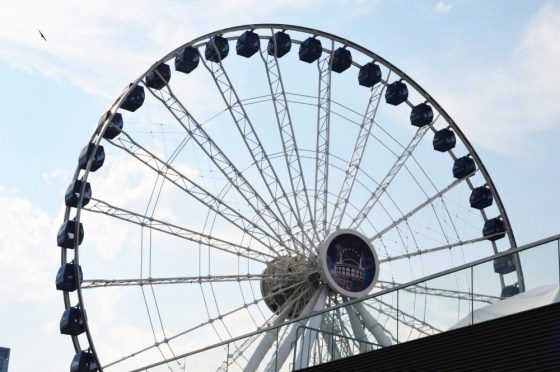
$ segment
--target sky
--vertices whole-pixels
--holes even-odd
[[[63,307],[62,296],[54,289],[54,279],[60,260],[54,237],[63,217],[63,194],[75,168],[77,156],[89,137],[101,115],[127,85],[145,71],[154,61],[180,45],[198,36],[217,29],[242,24],[271,22],[301,25],[336,34],[369,48],[404,71],[428,91],[455,120],[476,148],[498,189],[507,211],[519,245],[560,233],[557,222],[560,201],[558,197],[560,149],[556,142],[560,131],[560,4],[552,1],[446,1],[320,0],[158,1],[148,0],[109,2],[38,1],[17,2],[0,0],[0,80],[3,86],[0,102],[2,122],[0,169],[0,345],[12,348],[10,367],[15,371],[66,371],[74,353],[69,338],[58,334],[58,323]],[[48,40],[40,39],[38,28]]]

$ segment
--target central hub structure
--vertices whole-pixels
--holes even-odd
[[[268,263],[263,273],[263,279],[261,279],[261,292],[267,305],[271,311],[279,314],[283,311],[286,311],[285,317],[289,319],[298,317],[305,306],[314,294],[319,284],[317,272],[317,257],[290,256],[286,255],[275,258]]]
[[[379,261],[375,251],[367,238],[357,231],[349,229],[341,229],[329,235],[319,248],[319,255],[303,256],[295,256],[287,255],[277,257],[267,263],[260,284],[265,303],[271,311],[277,314],[284,313],[285,318],[290,319],[298,317],[305,306],[314,295],[321,282],[325,283],[335,292],[347,297],[354,298],[365,296],[371,291],[377,280],[379,273]]]
[[[328,236],[321,246],[320,251],[319,262],[325,278],[331,289],[340,294],[353,298],[361,297],[366,295],[371,291],[377,280],[379,273],[379,261],[375,251],[367,238],[357,231],[349,229],[341,229]]]

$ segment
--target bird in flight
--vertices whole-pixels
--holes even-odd
[[[43,38],[46,42],[47,40],[42,32],[38,29],[38,31],[42,39]]]

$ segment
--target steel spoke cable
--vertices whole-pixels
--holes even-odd
[[[380,262],[383,263],[389,261],[393,261],[420,255],[440,251],[445,249],[449,249],[466,245],[472,244],[483,241],[496,236],[500,235],[500,233],[490,235],[471,239],[457,242],[442,246],[424,249],[406,254],[402,255],[394,256],[385,259],[381,259]]]
[[[208,213],[203,229],[204,232],[208,228],[209,232],[213,231],[217,215],[215,214]],[[209,305],[203,283],[201,282],[198,284],[202,294],[203,300],[206,310],[207,316],[209,319],[211,318]],[[221,317],[219,308],[217,303],[215,297],[213,289],[212,282],[207,282],[210,286],[211,293],[211,297],[214,301],[213,304],[215,307],[216,315],[217,313],[216,319],[221,322]],[[209,275],[212,271],[211,266],[211,253],[209,248],[206,253],[207,259],[207,272]],[[214,331],[220,342],[224,341],[223,340],[214,322],[212,322],[211,327]],[[203,267],[199,266],[199,275],[202,275],[202,268]],[[198,253],[202,252],[202,246],[201,248]]]
[[[166,86],[160,90],[154,92],[154,89],[148,89],[153,96],[164,105],[177,121],[197,144],[203,152],[229,181],[237,191],[246,201],[255,213],[270,230],[277,235],[277,230],[271,225],[270,218],[274,221],[279,221],[278,217],[268,206],[256,190],[248,181],[241,172],[225,154],[212,138],[202,127],[173,92],[170,86],[167,83]],[[264,218],[269,214],[269,219]]]
[[[155,292],[153,287],[150,283],[150,287],[154,302],[159,322],[162,332],[164,338],[167,338],[160,311],[159,306]],[[149,228],[149,276],[152,277],[152,236],[153,230]],[[152,218],[156,207],[160,197],[164,182],[162,180],[154,205],[151,215]],[[171,346],[172,345],[167,344],[167,346],[173,356],[175,354]],[[152,194],[150,197],[150,202],[157,183],[157,179],[154,185],[154,189],[152,189]],[[146,215],[148,211],[149,203],[146,209]],[[146,226],[141,226],[142,230]],[[157,177],[159,179],[159,173]],[[165,358],[162,352],[162,356]],[[151,226],[151,220],[150,223]]]
[[[239,359],[242,358],[246,361],[249,361],[244,353],[257,339],[261,334],[256,334],[246,338],[240,346],[235,346],[235,351],[231,355],[231,363],[228,355],[226,370],[228,369],[229,365],[235,364],[241,369],[245,368],[240,364]],[[262,325],[257,327],[258,330],[266,326],[266,324],[270,323],[275,316],[273,315],[267,319]]]
[[[395,221],[387,209],[380,203],[382,208],[389,218],[393,223],[403,247],[404,247],[407,254],[409,253],[408,247],[404,240],[404,239],[397,223],[395,226]],[[415,237],[415,235],[410,226],[407,220],[405,218],[405,225],[409,232],[410,232],[410,236],[414,244],[417,251],[420,250],[419,246]],[[390,196],[389,192],[386,190],[385,194],[387,195],[400,214],[400,215],[404,217],[404,214],[401,209],[395,201]],[[412,264],[409,260],[409,266],[412,275],[413,271]],[[422,189],[427,198],[428,197],[417,181],[417,185]],[[420,260],[422,260],[422,256],[420,256]],[[415,177],[411,174],[410,174],[413,178]],[[405,164],[405,168],[408,170]],[[423,264],[422,269],[423,271]]]
[[[271,323],[271,326],[279,326],[285,319],[291,307],[301,299],[306,297],[310,292],[314,292],[317,290],[310,287],[306,287],[298,294],[292,295],[286,302],[279,311],[277,316],[275,317],[275,321]],[[295,326],[296,322],[294,325],[290,325],[282,327],[283,331],[283,335],[278,337],[277,343],[279,344],[284,341],[287,334],[288,329]],[[254,368],[255,360],[252,360],[258,355],[256,350],[248,362],[244,369],[252,370]],[[264,339],[257,347],[257,350],[262,347],[265,349],[269,349],[274,342],[268,346]],[[261,364],[262,360],[258,360],[257,363]],[[280,328],[276,328],[277,334]]]
[[[398,308],[393,305],[381,300],[376,300],[380,307],[376,307],[370,303],[364,303],[365,306],[396,321],[401,323],[425,336],[429,336],[435,334],[442,333],[442,330],[423,320],[416,317],[400,308]],[[410,339],[410,332],[409,337]]]
[[[402,168],[408,158],[417,145],[427,132],[429,125],[423,127],[418,130],[406,148],[388,172],[380,184],[371,194],[371,195],[358,214],[353,220],[350,226],[355,227],[359,226],[363,220],[367,217],[368,214],[391,183],[394,178]]]
[[[203,288],[203,283],[199,283],[200,290],[208,319],[215,319],[215,321],[220,321],[220,317],[219,313],[218,316],[214,318],[212,318],[211,313],[210,315],[210,310],[204,289]],[[213,330],[220,343],[224,341],[223,340],[215,325],[214,321],[209,323],[210,326]]]
[[[411,156],[414,162],[419,168],[423,174],[432,186],[436,192],[440,192],[436,186],[431,178],[430,178],[425,170],[421,165],[413,154]],[[460,240],[459,235],[447,206],[444,198],[440,198],[440,200],[443,205],[447,215],[449,218],[451,224],[456,236],[458,240],[459,238]],[[470,177],[470,175],[466,177]]]
[[[372,88],[365,112],[364,118],[355,142],[352,154],[349,159],[344,178],[339,189],[339,195],[333,209],[328,227],[329,232],[333,225],[340,229],[340,223],[346,211],[347,203],[350,198],[366,147],[377,112],[384,89],[377,85],[377,87]],[[342,207],[339,206],[342,202]]]
[[[434,287],[430,287],[425,284],[420,283],[399,289],[407,292],[420,294],[439,297],[451,298],[459,300],[468,301],[472,300],[483,303],[491,304],[501,299],[502,297],[483,294],[472,293],[471,291],[463,291],[455,289],[450,289]],[[403,284],[399,283],[379,280],[376,284],[377,287],[383,290],[392,288]]]
[[[109,363],[102,368],[107,368],[144,353],[157,347],[161,344],[170,342],[198,329],[211,324],[219,318],[209,318],[207,321],[203,322],[198,325],[191,327],[183,331],[176,333],[172,336],[160,341],[156,341],[155,343],[139,349],[138,350],[119,359]],[[272,297],[290,290],[297,287],[303,283],[303,281],[299,281],[295,283],[276,291],[261,297],[249,304],[245,304],[241,306],[232,309],[227,312],[222,314],[221,317],[224,318],[244,309],[248,306],[255,305],[260,302]]]
[[[283,242],[277,240],[259,226],[255,226],[244,216],[239,212],[186,176],[179,172],[171,166],[160,159],[154,154],[147,150],[132,139],[123,131],[118,143],[114,141],[108,141],[113,145],[122,149],[150,168],[163,176],[168,180],[204,205],[218,214],[242,231],[246,231],[249,226],[255,227],[255,239],[275,253],[272,242],[283,246],[286,248]],[[268,242],[263,242],[264,238]]]
[[[104,201],[95,198],[91,198],[92,204],[85,207],[83,209],[93,213],[97,213],[102,214],[138,225],[149,229],[161,232],[196,243],[201,244],[225,252],[263,263],[276,256],[258,250],[223,239],[189,229],[164,221],[127,210],[114,206]]]
[[[248,302],[243,289],[242,282],[241,280],[237,280],[238,284],[240,294],[241,294],[243,304]],[[240,266],[241,257],[237,257],[237,276],[240,277],[244,274],[241,274],[241,264]],[[249,309],[247,309],[247,313],[248,313],[255,327],[258,327],[258,323]],[[248,267],[247,273],[251,272],[250,271]]]

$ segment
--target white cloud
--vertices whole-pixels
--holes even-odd
[[[560,128],[560,107],[557,102],[560,95],[560,44],[557,39],[560,34],[560,6],[545,6],[532,17],[517,44],[507,57],[496,65],[488,66],[478,66],[472,70],[465,70],[461,81],[444,81],[438,80],[435,84],[442,102],[468,136],[473,142],[493,151],[514,156],[523,156],[531,151],[529,136]]]
[[[224,26],[224,14],[228,15],[228,26],[252,22],[256,19],[268,18],[286,9],[293,11],[325,8],[338,5],[350,8],[364,6],[364,0],[341,0],[328,4],[315,0],[278,0],[265,2],[254,0],[233,1],[223,0],[215,2],[210,7],[206,2],[194,1],[190,2],[168,1],[165,5],[148,0],[124,0],[116,3],[106,0],[78,4],[68,0],[54,2],[43,0],[34,0],[23,2],[4,2],[0,16],[0,60],[4,60],[12,67],[31,73],[38,73],[51,79],[75,86],[90,94],[113,100],[125,85],[136,78],[159,58],[175,48],[199,35]],[[41,39],[37,29],[41,29],[48,41]]]
[[[451,10],[452,6],[451,4],[447,4],[443,2],[437,2],[437,3],[433,8],[435,12],[439,14],[443,14],[448,12]]]
[[[56,233],[58,227],[56,221],[52,218],[38,206],[12,192],[0,188],[0,251],[0,304],[7,303],[16,303],[48,300],[57,294],[54,287],[54,280],[59,263],[60,252],[56,245]]]
[[[56,169],[49,172],[43,172],[41,175],[43,180],[46,185],[50,185],[55,181],[63,180],[66,181],[70,178],[69,176],[69,172],[61,169]]]

